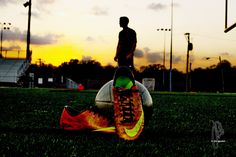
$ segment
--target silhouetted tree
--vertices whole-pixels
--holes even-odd
[[[28,72],[34,73],[38,77],[46,78],[51,77],[60,79],[62,75],[65,79],[67,77],[77,82],[88,86],[89,81],[93,83],[93,87],[89,86],[89,87],[99,89],[103,84],[112,79],[114,74],[117,67],[113,67],[112,65],[103,66],[98,62],[94,60],[84,60],[72,59],[68,62],[63,62],[60,66],[56,67],[42,63],[41,65],[31,64]],[[236,78],[236,66],[232,67],[231,63],[226,60],[222,60],[222,62],[216,65],[212,65],[206,68],[197,68],[190,72],[191,84],[191,91],[196,91],[211,92],[222,91],[223,86],[225,92],[236,92],[236,86],[235,82]],[[158,64],[153,64],[151,65],[143,66],[138,70],[134,69],[135,79],[141,82],[143,78],[155,78],[156,82],[156,90],[169,90],[169,70],[164,69],[165,75],[165,85],[163,88],[163,69],[162,65]],[[186,79],[186,75],[176,69],[172,69],[172,87],[173,91],[185,91]]]
[[[222,62],[217,64],[218,65],[213,65],[205,69],[199,68],[195,69],[191,72],[192,84],[192,90],[195,91],[215,92],[217,91],[222,92],[223,88],[225,92],[231,92],[236,91],[236,86],[234,82],[236,79],[236,68],[231,67],[231,63],[226,60],[222,60]]]

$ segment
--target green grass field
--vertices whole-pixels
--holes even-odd
[[[154,111],[149,124],[145,129],[140,138],[135,141],[125,141],[120,139],[114,134],[108,134],[80,131],[64,131],[59,129],[59,121],[62,110],[65,105],[75,106],[82,110],[93,104],[96,95],[96,91],[85,91],[81,92],[73,91],[66,91],[55,89],[31,89],[9,88],[0,88],[0,146],[1,144],[0,156],[5,157],[36,156],[34,157],[55,156],[77,157],[86,156],[125,156],[129,157],[150,156],[236,156],[236,94],[220,94],[198,93],[168,93],[152,92],[153,103]],[[214,149],[211,140],[211,133],[213,124],[211,120],[221,122],[225,134],[219,139],[226,141],[219,144],[217,149]]]

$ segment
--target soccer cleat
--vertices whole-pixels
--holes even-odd
[[[144,113],[142,107],[141,99],[138,90],[137,86],[133,86],[131,89],[117,88],[113,88],[114,102],[114,118],[116,130],[118,135],[122,138],[126,140],[134,140],[138,138],[142,131],[144,127]]]
[[[119,76],[115,75],[113,87],[112,89],[114,101],[114,119],[116,131],[119,137],[124,139],[127,140],[133,140],[137,139],[140,135],[144,127],[144,113],[142,108],[142,104],[141,97],[138,90],[138,87],[134,84],[133,77],[128,77],[124,79],[124,75],[122,77],[118,75]],[[124,80],[124,82],[120,83],[122,79]],[[126,76],[133,76],[131,75],[125,75]],[[124,70],[127,72],[126,68]],[[120,73],[115,73],[118,74]],[[123,83],[126,82],[125,84]],[[129,83],[131,82],[132,84]],[[129,87],[131,88],[126,88]]]
[[[82,112],[79,112],[73,108],[68,106],[65,106],[62,113],[60,121],[60,128],[61,128],[65,130],[93,130],[110,133],[115,132],[114,128],[110,127],[112,126],[110,121],[105,117],[101,115],[97,112],[94,110],[97,110],[93,107]]]

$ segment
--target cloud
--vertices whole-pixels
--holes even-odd
[[[37,2],[37,4],[44,5],[52,4],[57,0],[38,0],[34,2]]]
[[[153,52],[149,49],[151,48],[146,47],[144,48],[142,49],[144,50],[136,49],[136,50],[134,54],[135,57],[138,58],[143,58],[147,60],[150,64],[153,64],[158,62],[162,62],[163,60],[163,55],[162,53],[164,52]],[[180,62],[182,62],[182,58],[181,56],[177,56],[173,55],[172,57],[172,61],[175,65],[176,64]],[[169,53],[166,53],[166,60],[169,60]]]
[[[173,56],[172,60],[174,64],[178,63],[182,61],[182,57],[181,56],[177,56],[173,55],[172,58]]]
[[[38,0],[36,1],[32,0],[32,7],[31,16],[38,19],[39,18],[46,16],[41,14],[51,14],[51,7],[55,2],[56,4],[56,0]],[[28,16],[28,12],[23,12],[20,14],[27,16]],[[28,1],[27,0],[23,1],[22,4],[25,4],[23,3]],[[15,0],[10,0],[12,1],[17,1]],[[13,2],[15,3],[17,2]]]
[[[7,6],[9,4],[15,3],[17,1],[15,0],[0,0],[0,8],[3,7]]]
[[[150,3],[152,4],[148,5],[148,9],[150,9],[155,11],[159,11],[167,8],[167,5],[159,3]]]
[[[176,64],[183,61],[182,56],[178,55],[180,56],[172,55],[172,63]],[[168,60],[169,62],[170,58],[170,53],[166,53],[166,60]],[[190,57],[191,61],[195,61],[194,60],[193,56]]]
[[[31,36],[31,44],[40,45],[44,45],[53,44],[57,42],[59,38],[63,37],[61,35],[51,34],[47,34],[46,35],[42,35],[42,36],[39,35],[35,35]]]
[[[162,55],[161,57],[160,53],[156,52],[153,52],[149,53],[151,52],[146,52],[146,57],[147,61],[151,63],[155,63],[162,60]]]
[[[150,50],[150,48],[146,47],[144,49],[145,52],[149,52]]]
[[[40,18],[40,12],[36,10],[34,10],[31,12],[31,16],[37,19]],[[21,15],[26,16],[28,19],[28,12],[21,12]]]
[[[86,41],[91,42],[95,41],[95,39],[93,37],[89,36],[86,38]]]
[[[134,53],[134,57],[139,58],[145,57],[144,56],[144,52],[142,50],[138,49],[136,49]]]
[[[3,51],[9,51],[18,50],[16,51],[21,50],[21,47],[18,45],[12,45],[8,47],[3,47],[3,49],[2,47]]]
[[[12,45],[8,47],[7,50],[21,50],[21,47],[18,45]]]
[[[26,32],[21,32],[18,28],[14,28],[9,30],[4,31],[3,36],[3,40],[12,41],[21,41],[25,40],[26,36]]]
[[[173,7],[180,7],[180,4],[178,3],[173,3]]]
[[[38,0],[36,1],[32,1],[32,7],[33,7],[31,15],[36,18],[39,18],[42,13],[50,14],[51,13],[50,8],[50,6],[54,4],[57,1],[55,0]],[[24,13],[26,12],[22,13],[24,15],[28,15],[28,13]]]
[[[92,14],[97,16],[101,16],[108,15],[108,10],[105,8],[103,8],[96,6],[92,8]]]
[[[92,59],[92,57],[90,56],[82,56],[82,61],[91,61]]]
[[[62,36],[63,35],[51,34],[46,34],[44,35],[31,35],[31,44],[40,45],[46,45],[56,43]],[[27,32],[25,31],[23,32],[18,29],[19,28],[14,28],[11,30],[8,31],[10,32],[4,32],[3,36],[3,40],[12,41],[19,41],[26,42],[26,40]]]
[[[163,61],[161,60],[163,59],[161,53],[157,52],[150,52],[150,48],[146,47],[144,48],[142,49],[144,50],[136,49],[136,51],[134,53],[134,57],[138,58],[142,58],[146,59],[149,63],[155,63],[159,61]]]
[[[39,18],[40,17],[40,13],[35,11],[34,10],[31,14],[31,16],[35,18]],[[27,15],[28,15],[28,14],[27,13]]]
[[[158,11],[163,10],[169,7],[171,5],[168,5],[160,3],[153,3],[149,4],[147,8],[151,10]],[[180,6],[179,3],[173,3],[173,7],[179,7]]]
[[[220,53],[220,56],[227,56],[231,55],[227,52],[224,52]]]
[[[101,36],[91,37],[93,36],[87,36],[85,39],[86,42],[95,43],[96,42],[107,43],[105,39]]]
[[[57,1],[55,0],[38,0],[31,3],[36,3],[34,4],[37,10],[46,11],[48,11],[47,7],[50,5],[55,4],[53,3]]]

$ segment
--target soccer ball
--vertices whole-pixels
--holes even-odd
[[[101,87],[101,88],[98,92],[95,98],[95,107],[96,105],[98,109],[102,111],[108,115],[108,117],[113,118],[114,113],[113,108],[113,104],[112,102],[114,101],[112,93],[113,80],[111,80]],[[145,125],[147,124],[151,117],[153,110],[153,103],[152,98],[149,92],[145,86],[137,81],[135,81],[135,84],[138,86],[140,95],[141,95],[143,108],[144,112],[145,120]]]

